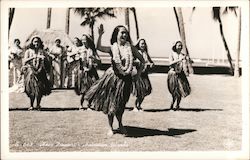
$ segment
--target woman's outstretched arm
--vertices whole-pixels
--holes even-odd
[[[97,50],[102,51],[100,52],[111,53],[111,47],[106,46],[102,46],[101,42],[102,36],[104,32],[103,26],[102,23],[98,29],[99,37],[98,36],[97,46]]]

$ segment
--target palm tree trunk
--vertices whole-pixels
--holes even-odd
[[[232,75],[234,70],[233,67],[232,60],[231,56],[227,43],[224,35],[222,22],[220,16],[218,18],[220,28],[220,32],[223,42],[225,48],[227,52],[227,56],[230,66],[230,72]]]
[[[239,8],[239,14],[238,29],[238,43],[236,57],[235,62],[235,66],[234,75],[235,77],[239,77],[240,76],[239,65],[240,48],[241,38],[241,8]]]
[[[66,34],[69,34],[70,20],[70,8],[67,8],[66,15],[66,21],[65,30]]]
[[[126,8],[125,11],[125,26],[127,27],[128,31],[129,32],[130,32],[130,28],[129,15],[129,8]]]
[[[94,39],[94,24],[90,24],[91,33],[91,37],[93,41],[94,42],[95,42]]]
[[[51,24],[51,10],[53,9],[49,8],[48,7],[47,16],[47,24],[46,28],[49,29]]]
[[[134,7],[130,9],[132,10],[134,16],[135,22],[136,31],[137,41],[139,38],[139,30],[137,17],[136,10]]]
[[[190,58],[186,43],[185,33],[184,22],[181,8],[179,7],[175,8],[174,6],[174,10],[177,22],[180,35],[182,43],[183,43],[184,53],[187,57],[187,62],[186,67],[184,67],[185,74],[188,75],[193,73],[193,69]]]
[[[9,27],[8,25],[9,29],[8,27],[9,31],[8,29],[8,34],[9,36],[11,26],[13,19],[15,11],[15,8],[9,8]]]

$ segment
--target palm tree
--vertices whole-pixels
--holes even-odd
[[[128,31],[129,33],[130,31],[130,26],[129,13],[129,8],[125,8],[125,26],[127,27]]]
[[[230,73],[233,74],[234,67],[233,69],[233,67],[231,55],[227,44],[223,30],[223,25],[221,19],[221,7],[213,7],[212,11],[213,15],[213,18],[214,20],[219,22],[220,31],[221,37],[223,41],[224,46],[227,53],[228,63],[229,61],[230,67]],[[226,10],[223,12],[226,13],[227,11],[227,7]],[[232,10],[231,6],[229,9]]]
[[[15,9],[16,8],[9,8],[9,20],[8,33],[9,34],[12,22],[14,17]]]
[[[80,15],[84,20],[81,24],[81,26],[89,26],[89,27],[91,30],[91,36],[94,42],[94,25],[97,20],[98,19],[106,17],[112,17],[112,18],[116,17],[114,13],[114,12],[113,8],[74,8],[74,13]]]
[[[186,55],[187,59],[187,63],[186,65],[188,66],[184,66],[184,70],[186,75],[189,75],[190,72],[192,75],[193,71],[192,62],[190,58],[186,43],[185,30],[184,26],[184,22],[181,8],[179,7],[173,7],[177,22],[180,35],[182,43],[183,43],[184,53]]]
[[[67,8],[66,15],[66,21],[65,30],[66,34],[69,34],[70,20],[70,8]]]
[[[239,77],[240,76],[239,69],[239,63],[240,49],[241,35],[241,8],[238,9],[239,14],[238,29],[238,43],[236,57],[235,62],[235,66],[234,75],[235,77]]]
[[[47,10],[47,24],[46,28],[49,29],[51,24],[51,14],[52,10],[53,9],[49,8]]]
[[[133,12],[135,23],[136,31],[137,41],[139,38],[139,30],[137,17],[136,10],[133,6],[132,8],[129,9]]]

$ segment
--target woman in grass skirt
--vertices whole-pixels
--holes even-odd
[[[78,37],[75,37],[73,41],[73,45],[67,47],[67,58],[66,71],[66,75],[64,83],[64,85],[66,88],[75,87],[74,84],[74,83],[76,76],[76,72],[79,67],[79,58],[78,53],[79,55],[79,48],[83,45]]]
[[[50,67],[47,53],[44,51],[43,46],[44,48],[43,43],[40,38],[40,37],[36,36],[34,38],[33,36],[31,43],[25,53],[24,60],[24,65],[22,69],[22,73],[24,74],[24,80],[25,92],[30,99],[30,106],[29,110],[33,110],[34,108],[34,104],[35,98],[37,101],[37,105],[36,107],[39,111],[41,107],[40,104],[43,95],[49,95],[51,92],[51,85],[48,79],[47,78],[46,72],[49,71]]]
[[[106,47],[101,45],[101,38],[104,32],[102,24],[99,29],[99,36],[97,45],[97,49],[103,52],[110,53],[112,58],[111,63],[112,61],[112,66],[108,69],[106,71],[102,77],[97,81],[93,85],[86,94],[86,99],[92,102],[96,110],[101,111],[108,115],[109,125],[110,128],[108,133],[109,137],[113,135],[113,119],[115,115],[117,119],[119,124],[120,133],[126,134],[126,130],[122,123],[122,116],[124,112],[125,106],[130,96],[131,92],[132,78],[131,74],[133,65],[133,58],[134,56],[141,60],[144,65],[144,61],[142,57],[134,46],[132,46],[131,41],[129,34],[127,30],[124,26],[117,26],[114,30],[111,39],[111,47]],[[137,72],[141,73],[142,68]]]
[[[135,47],[136,47],[144,59],[146,64],[141,74],[141,76],[137,77],[133,76],[133,95],[136,96],[135,106],[133,110],[133,111],[137,112],[139,111],[143,111],[141,107],[141,105],[145,97],[146,96],[150,94],[151,94],[152,88],[151,83],[148,76],[148,72],[149,68],[152,68],[154,64],[149,55],[147,45],[145,39],[140,39],[136,45]],[[140,65],[140,61],[136,60],[135,60],[134,64],[136,67],[137,70]]]
[[[75,90],[77,95],[82,95],[80,103],[81,103],[81,105],[78,109],[83,110],[83,107],[84,97],[87,91],[97,79],[96,78],[95,71],[94,73],[92,69],[93,67],[93,61],[94,57],[93,52],[95,48],[93,48],[95,47],[90,45],[92,42],[90,38],[86,35],[84,34],[81,39],[82,45],[83,46],[79,47],[79,55],[78,53],[79,59],[79,63],[78,68],[76,73],[75,86]],[[90,105],[91,101],[88,105],[88,106],[87,110],[91,110],[90,107]],[[99,75],[96,72],[97,76]]]
[[[19,92],[24,92],[23,77],[24,76],[21,76],[22,61],[23,55],[24,57],[24,52],[20,45],[20,41],[19,39],[15,39],[14,41],[14,45],[12,46],[11,47],[9,51],[10,51],[9,58],[9,66],[12,70],[13,68],[13,76],[14,82],[13,80],[13,85],[10,89],[10,92],[16,92],[21,93]]]
[[[178,40],[172,48],[173,51],[170,57],[170,69],[168,73],[168,77],[167,80],[169,92],[171,93],[172,97],[172,102],[170,108],[171,109],[178,110],[180,106],[179,107],[182,97],[187,97],[191,92],[191,88],[189,84],[188,80],[183,70],[183,63],[185,63],[186,56],[181,52],[182,48],[182,42]],[[174,109],[174,104],[177,99],[177,103],[176,105]]]

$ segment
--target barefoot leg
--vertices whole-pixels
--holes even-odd
[[[107,134],[108,136],[112,136],[114,134],[113,131],[113,121],[114,115],[112,114],[110,115],[108,115],[109,126],[109,130]]]

